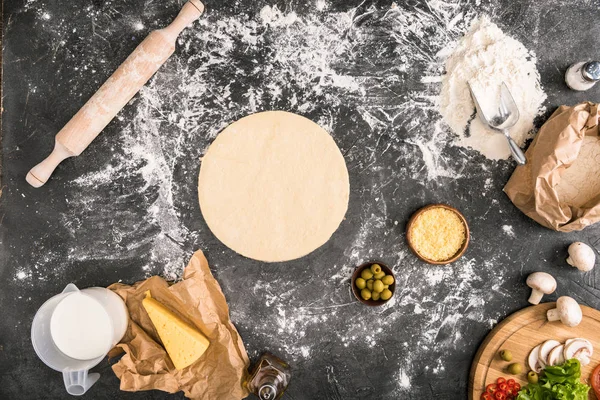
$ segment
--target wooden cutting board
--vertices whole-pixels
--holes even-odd
[[[568,339],[578,337],[589,339],[594,347],[594,352],[591,358],[591,363],[582,368],[582,382],[588,383],[592,371],[600,362],[600,311],[582,305],[583,319],[578,326],[570,328],[559,322],[547,322],[546,313],[549,309],[555,308],[555,303],[545,303],[525,308],[515,313],[506,318],[491,331],[478,349],[471,367],[469,382],[469,399],[479,400],[487,384],[495,382],[498,377],[513,378],[523,386],[527,383],[526,375],[529,370],[527,363],[527,357],[532,349],[546,340],[553,339],[563,342]],[[523,366],[523,372],[517,376],[513,376],[506,372],[507,366],[513,362],[520,362]],[[513,359],[510,363],[502,360],[499,356],[499,351],[504,349],[510,350],[513,355]],[[590,388],[591,395],[589,399],[597,399]]]

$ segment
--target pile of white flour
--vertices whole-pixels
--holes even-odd
[[[546,98],[540,84],[540,76],[536,68],[535,55],[524,47],[522,43],[506,35],[485,16],[473,21],[469,31],[459,42],[446,62],[446,74],[443,78],[440,99],[440,111],[446,122],[458,137],[458,144],[478,151],[490,159],[507,159],[511,154],[504,136],[485,127],[479,118],[473,118],[474,106],[467,82],[471,84],[484,113],[489,119],[496,114],[499,102],[499,93],[502,82],[506,83],[520,111],[520,119],[510,131],[513,138],[521,147],[532,134],[534,118],[542,111],[542,104]]]

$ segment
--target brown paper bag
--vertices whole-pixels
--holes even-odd
[[[228,306],[219,285],[212,275],[205,257],[201,251],[197,251],[192,257],[184,272],[183,281],[171,285],[163,279],[157,276],[138,282],[132,286],[116,283],[108,287],[124,299],[130,316],[130,322],[125,335],[121,342],[109,354],[110,358],[125,352],[122,358],[112,367],[114,372],[121,381],[120,390],[133,391],[156,389],[172,393],[182,390],[186,397],[193,399],[240,399],[249,395],[243,384],[249,361],[244,345],[236,329],[230,320]],[[210,339],[210,346],[197,362],[181,370],[176,370],[163,347],[151,321],[142,305],[146,290],[150,290],[152,296],[182,318],[190,322],[202,331]]]
[[[516,168],[504,189],[511,201],[525,214],[547,228],[565,232],[580,230],[600,220],[600,193],[582,208],[560,202],[554,187],[558,184],[565,169],[569,167],[578,156],[584,136],[599,136],[598,121],[599,116],[598,105],[587,102],[572,107],[560,106],[542,127],[526,152],[527,164]]]

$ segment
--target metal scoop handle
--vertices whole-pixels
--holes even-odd
[[[508,129],[503,129],[502,132],[505,136],[507,139],[511,153],[516,162],[520,165],[525,165],[527,161],[524,153],[512,138],[509,133]]]

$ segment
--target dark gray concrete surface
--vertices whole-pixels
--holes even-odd
[[[271,351],[292,363],[293,379],[285,399],[465,399],[470,365],[477,348],[494,324],[527,305],[526,274],[540,269],[556,276],[560,288],[545,301],[567,293],[588,306],[600,307],[597,269],[584,275],[565,265],[566,246],[577,239],[600,249],[600,225],[570,235],[551,231],[536,224],[515,208],[501,190],[514,168],[513,161],[490,161],[475,152],[452,146],[448,132],[433,153],[443,175],[429,169],[418,144],[427,143],[439,118],[422,96],[435,94],[436,89],[421,82],[421,76],[443,73],[434,53],[462,35],[465,22],[477,14],[486,14],[505,31],[536,53],[542,84],[547,94],[546,112],[535,122],[538,127],[558,105],[599,100],[600,86],[585,93],[573,93],[564,85],[563,74],[570,62],[600,57],[595,42],[600,33],[598,4],[594,1],[447,1],[445,8],[428,1],[398,2],[403,16],[423,15],[425,39],[401,31],[402,23],[386,14],[392,2],[324,1],[208,1],[206,16],[181,36],[175,55],[80,157],[63,161],[45,187],[34,189],[25,182],[25,173],[51,151],[55,134],[148,33],[171,21],[182,1],[134,0],[6,0],[4,4],[2,151],[2,195],[0,205],[0,399],[66,399],[60,374],[47,368],[34,354],[29,337],[32,318],[40,305],[71,281],[80,287],[108,285],[117,281],[133,283],[154,274],[178,275],[195,249],[203,249],[228,301],[233,319],[254,362],[263,351]],[[243,258],[221,244],[209,231],[198,208],[196,186],[200,156],[221,128],[250,112],[278,108],[302,114],[322,124],[333,136],[345,156],[352,182],[348,215],[329,242],[306,257],[286,263],[267,264]],[[403,229],[412,212],[431,202],[444,202],[461,209],[469,222],[473,238],[465,257],[450,267],[426,266],[407,250]],[[348,279],[353,267],[369,259],[380,259],[392,266],[399,281],[394,303],[379,309],[366,308],[351,298]],[[123,393],[107,361],[96,368],[103,376],[83,398],[96,399],[183,398],[159,392]],[[294,12],[298,21],[284,28],[261,20],[261,10],[276,3],[285,17]],[[459,26],[444,38],[444,24],[456,15]]]

